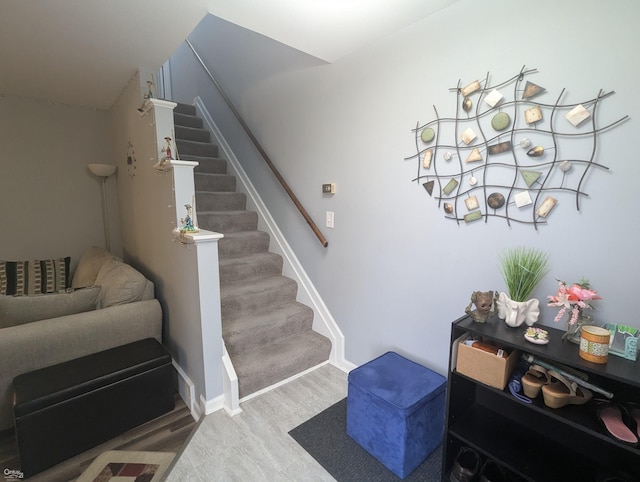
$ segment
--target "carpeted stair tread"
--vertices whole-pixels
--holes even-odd
[[[296,300],[298,285],[293,279],[278,275],[257,279],[250,283],[241,281],[229,284],[221,285],[220,292],[222,318],[223,322],[251,314],[263,313],[270,307],[278,306]]]
[[[202,118],[201,118],[196,115],[192,115],[176,112],[174,108],[174,125],[179,126],[199,128],[203,128],[203,122]]]
[[[251,351],[231,358],[239,380],[239,388],[240,398],[248,395],[322,363],[329,359],[331,344],[327,338],[313,331],[307,331],[303,333],[290,336],[256,350]]]
[[[177,151],[181,159],[187,156],[192,155],[206,157],[218,157],[218,146],[209,142],[201,142],[189,140],[183,140],[176,138]]]
[[[178,102],[176,106],[173,110],[174,116],[176,113],[180,114],[184,114],[192,116],[196,116],[197,114],[195,105],[190,104],[180,103]]]
[[[223,323],[222,332],[228,352],[233,356],[258,349],[267,344],[276,342],[282,338],[307,331],[312,329],[314,312],[307,306],[297,302],[291,302],[279,307],[274,307],[266,312],[242,317]]]
[[[182,160],[199,162],[198,164],[194,169],[195,174],[201,173],[204,174],[208,173],[211,174],[221,174],[226,175],[228,167],[225,159],[214,157],[188,156],[181,156]]]
[[[185,126],[174,125],[176,139],[194,141],[206,143],[210,143],[210,132],[202,128],[197,128]]]
[[[220,259],[224,259],[247,256],[248,255],[268,251],[270,239],[268,233],[261,231],[250,231],[248,232],[237,232],[225,234],[224,238],[219,240],[218,245],[219,255]]]
[[[235,211],[244,210],[246,207],[246,194],[235,192],[222,192],[200,191],[196,193],[196,200],[198,212],[230,211]]]
[[[221,285],[229,284],[241,281],[247,282],[254,279],[259,278],[278,275],[282,273],[283,261],[282,256],[269,252],[261,252],[238,258],[220,259],[219,264],[220,281]]]
[[[211,173],[204,173],[196,172],[194,175],[194,182],[196,191],[230,192],[236,192],[236,177],[232,175]]]
[[[258,218],[257,213],[253,211],[198,211],[198,217],[199,225],[208,230],[225,234],[230,233],[257,230]]]

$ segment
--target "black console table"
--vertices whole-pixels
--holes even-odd
[[[444,439],[442,468],[443,480],[447,480],[456,456],[462,447],[470,447],[476,450],[484,460],[490,459],[500,464],[513,480],[540,481],[595,481],[604,475],[621,470],[640,481],[640,448],[618,442],[608,434],[588,405],[570,405],[557,409],[546,408],[541,394],[530,404],[521,402],[512,395],[507,387],[503,390],[496,389],[451,370],[456,365],[452,355],[455,341],[466,333],[481,337],[505,348],[516,349],[552,363],[568,366],[587,374],[590,382],[615,394],[612,402],[640,401],[640,371],[638,363],[611,355],[606,364],[600,365],[580,359],[578,346],[561,340],[563,331],[552,327],[543,327],[549,332],[550,342],[546,345],[535,345],[523,339],[526,326],[511,328],[495,316],[484,323],[478,323],[465,316],[452,323]]]

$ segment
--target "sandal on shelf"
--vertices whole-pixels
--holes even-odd
[[[632,445],[638,445],[639,439],[632,431],[629,426],[631,418],[628,411],[620,405],[606,400],[596,399],[594,404],[597,418],[602,424],[610,436],[621,442]]]
[[[530,398],[536,398],[539,394],[543,386],[548,384],[550,380],[546,369],[538,365],[532,365],[521,379],[522,387],[525,395]]]
[[[578,405],[586,404],[593,396],[592,392],[584,387],[580,387],[577,383],[568,381],[565,377],[554,371],[549,371],[548,374],[550,378],[549,384],[542,386],[543,397],[545,405],[551,408],[560,408],[569,404]]]

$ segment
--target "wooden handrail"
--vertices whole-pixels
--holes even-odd
[[[303,217],[311,228],[323,247],[328,247],[328,242],[318,227],[307,212],[297,197],[291,189],[272,161],[267,153],[263,148],[231,101],[205,64],[189,40],[186,38],[186,42],[205,71],[225,101],[228,106],[247,134],[281,185]]]

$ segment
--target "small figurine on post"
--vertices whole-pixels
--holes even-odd
[[[185,218],[181,218],[180,222],[181,222],[182,226],[180,230],[180,235],[183,242],[185,241],[185,234],[190,233],[196,233],[200,231],[194,224],[192,216],[193,212],[191,204],[185,204],[185,206],[187,213]]]
[[[153,89],[153,87],[154,85],[152,81],[146,81],[148,90],[146,94],[144,96],[145,99],[149,99],[154,98]]]
[[[482,292],[478,291],[474,291],[471,296],[471,300],[469,304],[465,309],[465,313],[471,317],[476,322],[484,323],[490,317],[495,314],[495,303],[497,299],[497,294],[492,291]],[[470,310],[473,305],[477,306],[475,310]]]
[[[164,138],[166,142],[166,146],[162,148],[162,152],[165,154],[162,160],[163,162],[169,160],[173,160],[172,154],[171,145],[172,138],[168,136]]]
[[[148,100],[155,97],[153,90],[155,86],[153,80],[149,81],[150,80],[146,81],[147,87],[147,92],[143,94],[143,102],[137,110],[141,113],[145,113],[150,109],[151,105]]]
[[[165,171],[169,169],[170,165],[169,161],[174,159],[172,156],[172,149],[171,144],[172,138],[166,135],[165,139],[166,145],[162,148],[161,152],[164,154],[161,160],[157,162],[154,166],[155,169],[161,171]]]

